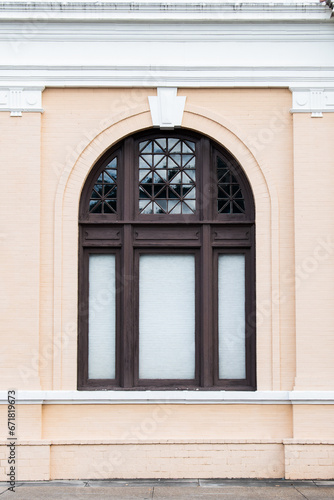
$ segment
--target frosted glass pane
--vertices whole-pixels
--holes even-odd
[[[218,265],[218,282],[219,314],[218,321],[219,343],[219,379],[245,379],[245,259],[244,255],[220,255]]]
[[[142,255],[140,258],[139,299],[139,377],[146,379],[193,379],[195,374],[195,255]]]
[[[88,368],[89,374],[89,379],[115,379],[115,324],[116,312],[115,289],[115,255],[90,255],[89,260],[89,361]]]

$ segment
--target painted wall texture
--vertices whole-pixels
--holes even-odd
[[[61,68],[51,67],[50,75],[37,81],[37,66],[25,72],[20,97],[15,103],[10,79],[0,93],[0,179],[2,190],[0,217],[1,279],[0,421],[0,481],[7,480],[8,465],[7,390],[16,389],[17,480],[33,480],[93,478],[207,478],[244,477],[300,479],[334,479],[334,167],[333,144],[334,118],[334,76],[328,74],[325,86],[318,78],[315,93],[306,74],[302,91],[271,75],[271,83],[251,84],[241,78],[239,84],[215,84],[210,76],[192,85],[189,79],[180,86],[176,77],[169,86],[149,76],[139,84],[122,81],[119,85],[91,82],[88,73],[67,84]],[[78,211],[81,192],[92,167],[108,149],[129,135],[154,127],[148,98],[157,95],[157,88],[177,87],[177,97],[186,97],[181,128],[206,135],[231,152],[243,168],[253,190],[256,212],[257,392],[198,391],[157,391],[139,395],[132,391],[77,391],[78,293]],[[327,38],[333,37],[333,24],[324,4],[313,9],[324,23]],[[52,36],[37,27],[30,38],[18,33],[27,53],[34,36]],[[26,89],[30,74],[35,88]],[[324,68],[328,63],[326,49],[322,57]],[[19,78],[16,74],[13,88],[18,89]],[[40,104],[34,93],[42,96]],[[17,69],[23,64],[18,57]]]
[[[257,378],[259,391],[331,391],[333,378],[333,318],[330,302],[333,298],[334,250],[330,229],[332,225],[334,177],[331,136],[334,125],[334,114],[328,114],[321,118],[290,114],[291,91],[283,89],[183,89],[178,93],[187,97],[182,127],[206,134],[229,149],[242,165],[251,183],[256,203],[257,311]],[[43,112],[10,118],[9,113],[0,114],[6,147],[1,149],[2,178],[7,193],[2,222],[2,272],[5,294],[2,304],[6,343],[2,351],[1,376],[2,389],[9,387],[28,390],[76,390],[77,352],[78,206],[82,187],[92,166],[105,150],[128,134],[152,127],[147,97],[157,92],[150,89],[46,89],[43,93]],[[20,462],[18,472],[21,479],[97,477],[230,477],[332,477],[333,405],[250,404],[200,405],[63,404],[21,405],[18,411],[18,427]],[[4,479],[6,460],[4,456],[1,463]],[[32,460],[42,462],[35,469]],[[92,462],[97,465],[95,472],[90,469]],[[13,371],[12,352],[17,366]]]

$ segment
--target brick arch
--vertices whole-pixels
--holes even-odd
[[[76,332],[77,312],[73,305],[74,299],[77,295],[78,240],[78,209],[81,192],[91,168],[107,149],[127,136],[139,131],[152,127],[150,112],[142,107],[130,116],[104,125],[94,138],[81,145],[78,149],[77,158],[69,169],[63,171],[58,184],[55,206],[54,234],[55,238],[54,259],[54,333],[54,339],[60,344],[56,336],[60,336],[60,343],[63,347],[54,352],[54,378],[53,389],[76,389],[76,367],[64,362],[71,351],[70,359],[76,359]],[[265,249],[267,264],[261,264],[260,277],[271,275],[271,283],[267,278],[266,285],[257,292],[258,301],[268,297],[278,277],[277,265],[271,265],[278,249],[274,230],[278,225],[278,209],[277,194],[268,171],[263,171],[256,159],[256,154],[243,138],[242,131],[236,131],[235,127],[222,118],[197,107],[187,107],[184,113],[182,126],[208,136],[229,150],[236,158],[243,168],[252,188],[255,202],[256,212],[258,248]],[[271,360],[274,341],[269,334],[266,339],[260,335],[258,338],[261,343],[261,356],[258,363],[266,367],[258,380],[258,386],[261,390],[261,379],[266,380],[264,388],[273,388],[273,377]],[[272,330],[273,313],[269,318],[265,318],[263,330]],[[274,315],[277,322],[277,310]],[[270,231],[271,239],[267,238]]]

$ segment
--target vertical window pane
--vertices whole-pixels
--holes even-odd
[[[140,257],[139,280],[139,376],[142,379],[194,379],[195,374],[195,255],[143,255]]]
[[[245,364],[245,255],[220,255],[218,262],[218,315],[219,353],[219,379],[244,379],[246,375]]]
[[[90,255],[89,260],[89,371],[89,379],[115,379],[115,324],[116,312],[115,289],[115,255]]]

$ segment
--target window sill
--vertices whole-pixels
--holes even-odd
[[[110,404],[147,404],[334,404],[334,391],[212,391],[108,391],[25,391],[16,391],[16,404]],[[0,404],[8,404],[7,397],[7,391],[0,391]]]

